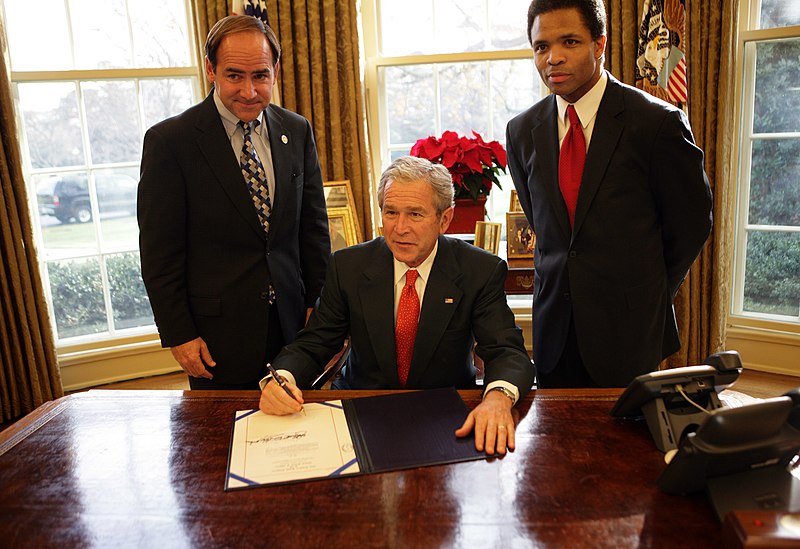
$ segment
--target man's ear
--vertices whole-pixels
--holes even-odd
[[[444,234],[448,228],[452,220],[454,213],[454,208],[450,207],[443,212],[441,217],[440,226],[440,234]]]
[[[607,41],[607,35],[601,35],[598,39],[594,41],[595,43],[595,58],[599,60],[604,54],[605,49]]]
[[[212,64],[206,55],[205,60],[205,71],[206,77],[209,83],[213,84],[215,81],[215,73]]]

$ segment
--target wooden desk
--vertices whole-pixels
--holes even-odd
[[[704,496],[681,497],[662,494],[654,483],[665,464],[643,423],[626,422],[607,415],[620,390],[539,390],[518,405],[521,416],[517,436],[517,451],[504,458],[341,479],[223,492],[234,410],[257,407],[257,392],[120,391],[81,392],[44,405],[0,435],[0,539],[6,547],[251,547],[255,546],[330,547],[670,547],[719,546],[722,530]],[[364,396],[375,393],[322,391],[306,394],[316,400]],[[479,400],[478,391],[466,391],[461,394],[473,407]]]

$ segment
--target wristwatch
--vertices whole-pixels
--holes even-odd
[[[493,387],[485,392],[484,399],[487,394],[491,392],[496,391],[500,392],[507,397],[512,401],[512,405],[516,402],[516,398],[513,392],[507,388],[503,386],[498,385]]]

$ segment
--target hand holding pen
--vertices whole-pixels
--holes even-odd
[[[285,393],[291,398],[293,402],[300,405],[299,411],[295,406],[289,406],[285,398],[279,398],[279,393],[276,393],[270,389],[270,385],[268,382],[264,387],[261,396],[259,407],[264,413],[275,415],[286,415],[300,411],[305,414],[302,397],[295,394],[292,389],[297,389],[277,372],[271,364],[267,362],[267,368],[270,375]]]

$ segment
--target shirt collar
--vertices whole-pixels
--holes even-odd
[[[582,126],[585,129],[596,115],[606,87],[608,79],[607,72],[603,70],[598,81],[586,94],[573,104]],[[562,124],[569,125],[566,119],[566,109],[569,104],[565,99],[557,95],[556,98],[559,120]]]
[[[426,259],[418,266],[413,268],[419,272],[419,275],[423,281],[427,281],[429,278],[433,263],[438,250],[438,238],[432,251]],[[394,271],[394,282],[396,286],[406,274],[406,273],[411,267],[404,263],[399,261],[393,257]]]
[[[214,102],[220,116],[229,139],[230,139],[237,129],[239,120],[233,113],[231,113],[223,103],[218,93],[215,88],[213,95]],[[261,122],[255,130],[255,134],[260,134],[265,127],[263,118],[264,114],[262,110],[257,119]]]

